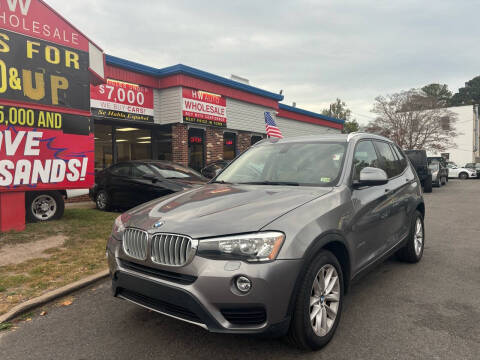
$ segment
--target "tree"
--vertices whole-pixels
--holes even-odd
[[[376,133],[391,139],[404,149],[421,149],[437,151],[442,151],[450,147],[455,146],[453,139],[456,135],[455,129],[456,115],[452,112],[445,108],[439,107],[438,100],[435,98],[419,94],[419,91],[415,89],[389,95],[376,97],[372,112],[377,114],[377,118],[369,123],[366,128],[366,131]]]
[[[338,98],[337,98],[335,102],[330,104],[328,109],[324,109],[321,114],[336,118],[345,121],[344,127],[342,131],[344,133],[349,133],[354,132],[359,130],[359,126],[358,122],[354,119],[350,119],[351,117],[351,110],[347,106],[345,102]]]
[[[423,95],[434,98],[438,101],[438,103],[444,105],[442,106],[446,106],[452,96],[452,92],[448,89],[448,85],[444,84],[432,83],[430,84],[425,86],[421,88]]]
[[[347,121],[350,118],[351,114],[351,110],[347,108],[347,106],[345,102],[338,98],[337,98],[335,102],[330,104],[328,109],[324,109],[321,114],[328,116]]]
[[[465,83],[465,87],[459,88],[458,92],[453,95],[449,102],[449,105],[452,106],[471,105],[480,103],[480,76],[478,76]]]
[[[359,126],[358,122],[354,119],[353,120],[349,120],[345,121],[342,133],[346,134],[359,131]]]

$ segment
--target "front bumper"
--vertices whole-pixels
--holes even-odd
[[[108,261],[111,274],[113,295],[127,300],[145,308],[200,326],[213,332],[242,333],[271,333],[281,336],[289,327],[289,308],[297,277],[302,265],[302,260],[277,260],[273,262],[260,264],[252,264],[238,261],[212,260],[196,256],[191,263],[183,267],[177,268],[156,265],[148,260],[140,261],[130,258],[122,252],[121,242],[111,238],[107,246]],[[238,275],[248,276],[252,282],[252,289],[246,294],[240,294],[234,287],[234,280]]]

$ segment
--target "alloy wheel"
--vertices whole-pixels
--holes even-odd
[[[334,325],[340,303],[340,280],[337,271],[333,265],[325,264],[318,272],[314,279],[311,291],[310,300],[310,319],[311,325],[315,334],[322,337],[328,334]]]
[[[106,194],[104,192],[100,192],[97,196],[96,200],[97,206],[100,209],[104,209],[106,208],[107,200]]]
[[[421,253],[423,246],[424,236],[423,231],[423,227],[422,222],[420,218],[418,218],[417,217],[415,226],[414,243],[414,247],[416,255],[419,256]]]

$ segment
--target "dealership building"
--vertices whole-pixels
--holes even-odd
[[[91,105],[94,122],[95,152],[95,169],[100,170],[120,161],[142,159],[169,160],[198,169],[211,162],[222,159],[230,160],[256,142],[266,137],[264,115],[267,111],[272,114],[284,137],[341,132],[344,121],[283,104],[283,96],[250,85],[241,78],[229,79],[190,67],[181,64],[159,69],[107,55],[105,73],[107,84],[91,87]]]

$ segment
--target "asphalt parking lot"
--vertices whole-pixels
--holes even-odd
[[[110,296],[108,280],[75,294],[73,304],[67,307],[49,306],[47,316],[34,316],[31,321],[19,323],[16,330],[0,333],[0,359],[195,359],[449,359],[480,359],[480,180],[451,180],[448,185],[425,195],[427,211],[426,224],[427,237],[424,259],[417,265],[404,264],[392,259],[381,265],[353,286],[346,300],[340,325],[332,342],[324,349],[315,353],[300,352],[281,341],[248,336],[211,334],[198,327],[147,311]]]

